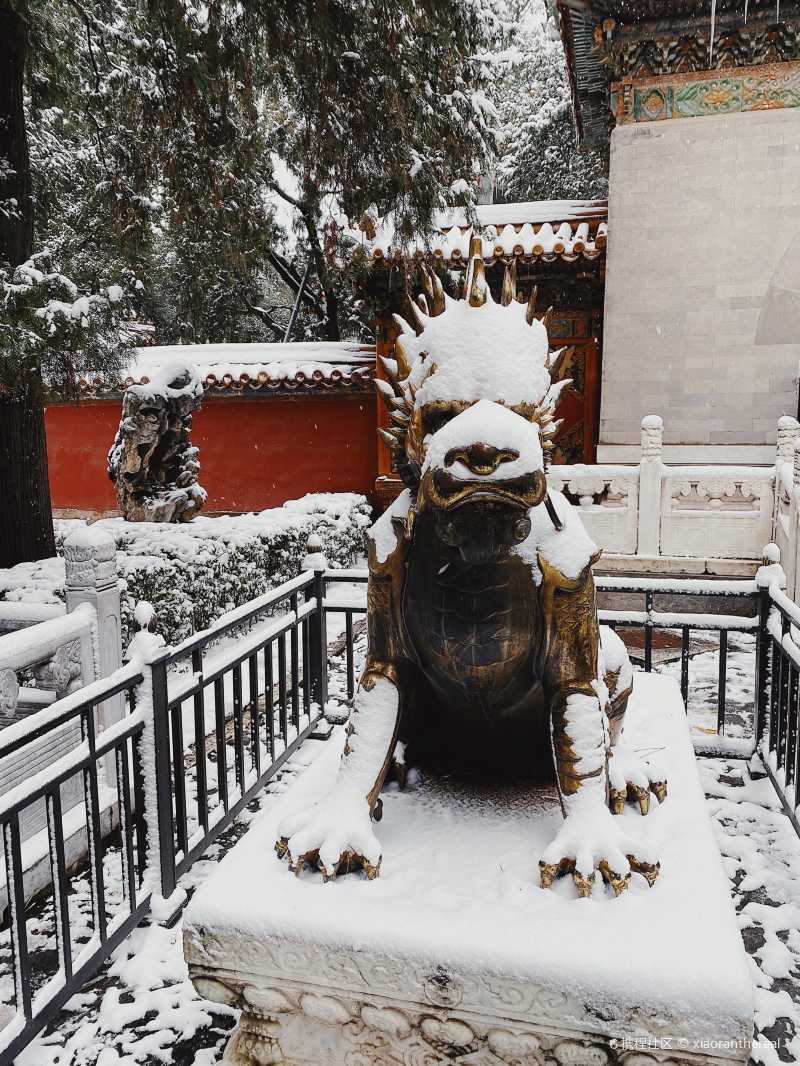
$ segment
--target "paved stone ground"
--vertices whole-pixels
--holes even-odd
[[[199,1000],[187,978],[181,950],[180,916],[168,927],[150,921],[136,930],[94,980],[67,1005],[55,1024],[18,1058],[16,1066],[210,1066],[218,1061],[236,1019],[235,1012]],[[753,1059],[767,1066],[800,1061],[800,843],[768,780],[752,780],[743,761],[700,760],[700,771],[740,919],[743,937],[751,962],[756,997],[758,1036]],[[240,837],[259,806],[258,800],[181,882],[189,895]],[[301,751],[272,789],[281,789],[304,766]],[[28,922],[31,934],[48,928],[46,906]],[[8,962],[8,947],[0,944],[0,969]],[[37,950],[48,951],[44,941]]]
[[[723,859],[730,877],[733,897],[752,971],[756,1008],[756,1043],[752,1059],[767,1066],[800,1061],[800,842],[768,778],[753,781],[743,761],[699,760],[699,768]]]

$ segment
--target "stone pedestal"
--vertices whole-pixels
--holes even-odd
[[[643,754],[657,748],[669,772],[670,798],[644,819],[631,808],[622,816],[626,828],[659,849],[663,873],[652,890],[635,874],[629,893],[616,900],[598,883],[590,900],[577,900],[572,882],[561,881],[549,892],[537,887],[538,858],[561,822],[556,796],[550,790],[466,788],[451,782],[422,780],[409,792],[385,791],[383,820],[377,828],[385,854],[380,878],[371,883],[353,875],[325,885],[309,871],[296,880],[272,852],[277,823],[284,813],[325,793],[336,771],[342,736],[302,749],[314,758],[285,793],[279,794],[191,902],[185,917],[184,949],[193,981],[201,996],[240,1007],[244,1013],[222,1059],[230,1066],[434,1066],[446,1063],[482,1066],[586,1066],[746,1062],[749,1052],[753,1006],[747,962],[698,778],[679,691],[672,680],[638,674],[625,732],[627,744]]]

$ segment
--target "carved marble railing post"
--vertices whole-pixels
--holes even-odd
[[[105,531],[93,526],[86,526],[69,535],[64,545],[66,572],[66,610],[71,613],[80,603],[88,603],[96,609],[97,618],[96,673],[98,677],[108,676],[122,666],[121,627],[121,609],[116,564],[116,550],[113,538]],[[101,730],[124,716],[124,696],[119,694],[100,704],[98,724]]]
[[[795,443],[800,435],[800,422],[792,416],[782,416],[777,424],[776,462],[794,462],[794,449]]]
[[[648,415],[641,422],[641,454],[639,487],[637,555],[659,556],[661,504],[663,420],[657,415]]]

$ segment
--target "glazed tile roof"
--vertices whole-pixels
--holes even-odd
[[[354,342],[297,342],[293,343],[268,343],[158,346],[133,349],[133,359],[125,374],[116,383],[97,378],[79,380],[80,392],[88,396],[122,392],[128,385],[149,383],[159,370],[172,361],[187,360],[194,363],[209,395],[326,393],[332,391],[371,391],[375,362],[374,347]]]
[[[585,201],[542,201],[525,203],[480,205],[476,208],[477,222],[480,228],[484,260],[489,264],[512,259],[552,261],[558,259],[569,262],[579,259],[593,260],[603,256],[607,238],[607,200]],[[442,261],[453,267],[466,265],[473,229],[461,212],[441,213],[435,220],[435,229],[427,239],[412,242],[403,248],[389,227],[380,227],[371,240],[361,231],[349,230],[350,235],[375,260],[389,264],[409,257]]]

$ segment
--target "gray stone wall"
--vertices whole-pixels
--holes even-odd
[[[667,121],[617,127],[612,135],[609,216],[609,238],[600,436],[601,446],[637,443],[641,418],[652,412],[664,417],[666,444],[717,445],[763,445],[774,442],[778,416],[797,413],[798,361],[800,357],[800,108]]]

